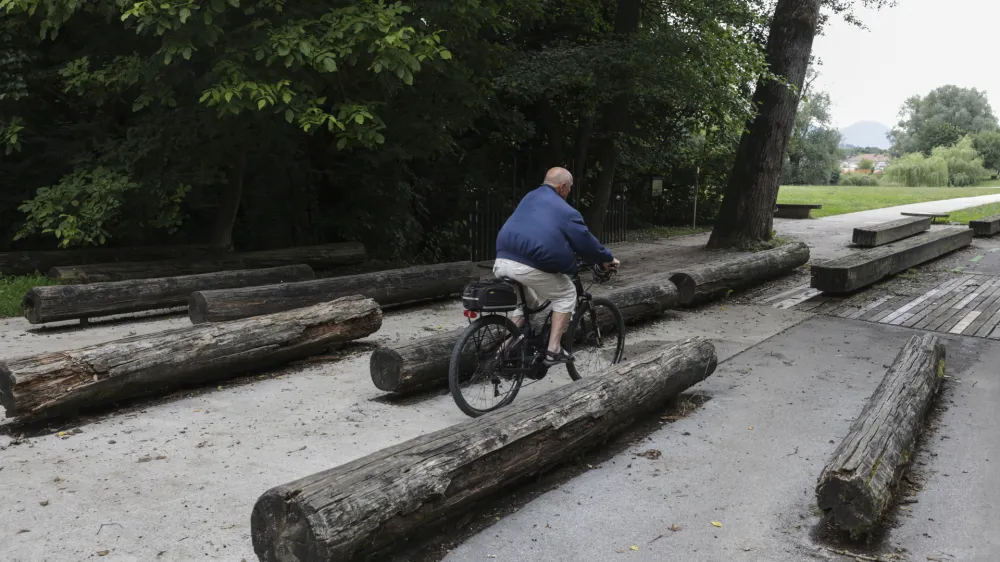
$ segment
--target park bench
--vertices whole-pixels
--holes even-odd
[[[878,247],[861,250],[844,257],[819,264],[811,264],[811,287],[828,293],[848,293],[870,285],[884,278],[954,251],[972,243],[973,233],[970,229],[946,227],[939,230],[929,231]]]
[[[938,219],[945,219],[949,217],[950,213],[926,213],[916,212],[901,212],[901,215],[905,216],[918,217],[930,217],[934,223]]]
[[[1000,215],[993,215],[969,222],[969,226],[973,231],[975,236],[991,236],[1000,232]]]
[[[776,204],[773,217],[778,218],[803,219],[810,218],[811,209],[818,209],[822,208],[822,204]]]
[[[887,222],[871,226],[854,228],[852,243],[865,247],[876,247],[909,237],[929,229],[932,221],[931,217],[908,217],[903,219]]]

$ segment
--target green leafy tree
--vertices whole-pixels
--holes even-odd
[[[827,92],[811,92],[811,85],[817,74],[810,67],[802,92],[792,132],[788,144],[783,181],[788,184],[809,185],[821,185],[828,184],[834,171],[839,170],[838,147],[841,137],[840,133],[830,127],[830,100]]]
[[[874,170],[874,161],[867,158],[862,158],[858,164],[857,169],[861,170],[870,171]]]
[[[965,135],[998,130],[998,122],[989,103],[985,93],[974,88],[963,88],[952,85],[946,85],[933,90],[925,96],[914,96],[906,100],[900,112],[901,119],[896,127],[890,133],[893,144],[893,153],[900,154],[919,152],[929,156],[934,147],[951,146]]]
[[[985,131],[971,136],[972,144],[975,149],[983,159],[983,166],[987,169],[995,173],[1000,167],[1000,131]]]

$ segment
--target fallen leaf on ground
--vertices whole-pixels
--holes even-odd
[[[648,459],[653,460],[659,459],[662,455],[662,451],[655,449],[650,449],[635,455],[639,457],[643,457]]]
[[[716,527],[722,527],[722,523],[717,521],[712,521],[711,524]]]
[[[754,430],[754,426],[749,426],[748,429],[750,430]]]
[[[681,526],[677,524],[672,524],[668,529],[675,532],[681,530]]]
[[[638,551],[639,549],[639,547],[634,545],[633,545],[629,547],[631,549],[629,550]]]
[[[107,550],[97,551],[97,555],[102,557],[107,555],[111,552]]]

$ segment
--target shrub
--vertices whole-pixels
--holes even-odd
[[[943,187],[949,184],[948,166],[945,160],[939,156],[926,157],[920,153],[910,153],[894,161],[887,169],[885,173],[886,181],[893,184],[909,187]]]
[[[967,135],[954,145],[949,147],[937,147],[932,150],[932,158],[937,157],[946,161],[950,185],[958,187],[973,185],[988,177],[988,173],[984,167],[982,158],[973,146],[972,141]]]
[[[880,185],[879,178],[875,176],[867,174],[862,174],[853,173],[849,174],[844,174],[840,176],[839,185],[874,187]]]

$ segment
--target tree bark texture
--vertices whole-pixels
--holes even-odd
[[[74,319],[83,319],[157,309],[185,306],[194,291],[227,289],[259,285],[269,285],[305,281],[316,278],[314,272],[306,264],[254,270],[237,270],[185,276],[74,285],[57,285],[36,287],[27,292],[22,302],[23,315],[32,324]]]
[[[370,372],[374,385],[381,390],[403,395],[447,386],[451,353],[466,327],[436,334],[391,347],[380,347],[372,353],[370,361]],[[625,288],[610,293],[608,297],[621,311],[626,323],[636,323],[652,317],[674,307],[677,302],[677,290],[670,281]],[[546,313],[532,317],[539,325],[544,321]]]
[[[59,415],[120,400],[158,393],[179,387],[233,377],[239,374],[275,366],[291,360],[319,353],[333,346],[370,335],[380,328],[383,314],[375,301],[359,296],[351,296],[307,308],[231,322],[199,325],[147,335],[136,336],[74,350],[15,358],[0,364],[0,402],[6,410],[6,415],[24,421]]]
[[[359,263],[366,259],[365,248],[360,243],[351,242],[240,253],[219,253],[196,260],[174,260],[155,262],[135,262],[109,263],[64,267],[52,267],[47,276],[68,282],[85,283],[156,278],[198,274],[237,269],[253,269],[305,264],[316,270],[332,269],[338,266]]]
[[[383,307],[450,296],[461,292],[465,285],[479,278],[478,270],[473,262],[456,262],[307,281],[303,282],[192,292],[189,301],[189,316],[192,323],[214,322],[267,314],[307,306],[350,294],[359,294],[374,299]]]
[[[913,447],[933,398],[944,376],[946,353],[945,348],[936,335],[913,335],[901,350],[881,382],[819,476],[816,492],[819,507],[830,516],[833,523],[856,538],[875,530],[891,503],[896,484],[913,455]]]
[[[765,281],[785,274],[807,263],[810,255],[809,247],[804,242],[792,242],[774,249],[736,257],[712,264],[700,265],[674,273],[669,279],[678,287],[680,305],[692,306],[723,297],[730,291],[734,291],[759,284]]]
[[[603,236],[604,228],[604,221],[614,184],[614,178],[619,156],[616,141],[618,134],[627,131],[630,126],[629,102],[630,98],[631,80],[622,66],[616,73],[615,82],[621,85],[621,91],[614,95],[610,103],[604,105],[600,110],[602,135],[597,141],[596,153],[601,169],[595,181],[593,191],[594,199],[586,213],[586,223],[594,235],[599,238]],[[638,31],[642,7],[642,0],[618,0],[614,28],[614,32],[621,41],[626,41]]]
[[[766,241],[772,238],[773,219],[772,214],[780,182],[784,154],[794,125],[800,90],[804,82],[819,17],[821,0],[778,0],[770,29],[765,55],[770,71],[794,87],[763,77],[758,83],[752,100],[757,113],[742,136],[719,214],[709,241],[709,247],[729,247],[743,242]]]
[[[714,372],[718,361],[712,343],[698,339],[689,339],[615,366],[603,376],[572,383],[542,395],[515,403],[495,412],[387,448],[351,462],[268,490],[258,499],[251,515],[251,534],[255,552],[261,561],[353,560],[376,557],[409,538],[434,530],[467,510],[476,502],[494,495],[602,443]]]
[[[209,245],[194,245],[190,246],[154,246],[122,248],[96,248],[73,250],[18,251],[0,253],[0,275],[23,275],[37,272],[44,273],[57,266],[79,265],[97,263],[109,263],[122,261],[139,262],[185,258],[189,259],[208,255],[214,251]]]

